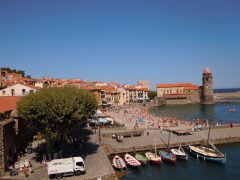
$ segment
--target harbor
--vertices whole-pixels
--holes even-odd
[[[107,148],[107,154],[110,155],[116,154],[129,153],[141,151],[153,151],[154,149],[155,139],[156,141],[156,145],[157,149],[162,149],[167,147],[161,140],[162,138],[166,142],[168,142],[169,130],[165,130],[161,131],[157,129],[158,130],[149,130],[148,136],[145,132],[142,136],[134,136],[123,138],[123,142],[119,143],[115,139],[111,139],[109,136],[102,139],[102,143],[106,150]],[[209,140],[215,145],[219,144],[240,143],[240,126],[236,125],[233,127],[225,127],[213,129],[211,130],[211,134]],[[181,141],[182,146],[197,145],[201,144],[206,141],[208,130],[206,129],[199,131],[194,131],[189,135],[178,136],[178,135],[171,133],[169,145],[171,147],[178,147]],[[103,137],[107,133],[111,133],[107,130],[101,130]]]

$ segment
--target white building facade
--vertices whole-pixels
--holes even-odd
[[[35,91],[39,88],[32,86],[19,84],[15,84],[15,85],[8,87],[4,89],[0,90],[0,96],[21,96],[28,95],[26,94],[33,92],[37,92]]]

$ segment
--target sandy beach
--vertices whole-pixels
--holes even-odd
[[[138,105],[134,105],[136,106],[124,106],[120,108],[120,107],[110,110],[108,110],[108,114],[116,121],[121,124],[125,124],[125,126],[128,130],[135,129],[149,129],[153,128],[164,129],[192,129],[198,127],[206,127],[206,124],[207,125],[205,120],[198,120],[194,122],[192,121],[176,119],[175,117],[159,117],[153,114],[149,113],[147,107]]]

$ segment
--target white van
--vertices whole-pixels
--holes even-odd
[[[53,178],[59,179],[63,177],[63,176],[74,175],[78,176],[82,174],[85,174],[86,170],[85,169],[84,161],[83,161],[82,157],[74,157],[70,158],[58,159],[51,160],[53,161],[48,162],[48,175],[50,179]]]

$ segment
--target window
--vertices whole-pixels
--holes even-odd
[[[13,89],[11,89],[11,92],[12,96],[15,96],[15,90]]]
[[[5,95],[6,92],[4,91],[2,91],[2,95]]]
[[[76,162],[76,165],[79,166],[83,166],[83,162]]]
[[[25,95],[26,94],[26,90],[24,89],[22,89],[22,95]]]

